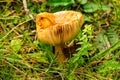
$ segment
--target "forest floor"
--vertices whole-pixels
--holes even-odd
[[[0,0],[0,80],[119,80],[120,78],[120,1],[118,0],[55,0],[47,0],[49,1],[43,0],[27,0],[27,4],[25,2],[26,0]],[[58,11],[62,11],[63,10],[72,10],[80,12],[84,15],[84,24],[81,29],[78,35],[71,41],[67,43],[66,42],[66,47],[64,48],[64,52],[69,55],[68,60],[65,62],[57,63],[57,61],[53,53],[53,47],[49,45],[43,43],[39,40],[37,39],[36,32],[36,28],[35,17],[38,13],[45,12],[49,12],[53,13]]]

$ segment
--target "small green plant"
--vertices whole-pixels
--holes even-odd
[[[80,66],[81,65],[85,64],[86,62],[84,57],[88,58],[89,61],[89,50],[91,50],[93,45],[91,42],[92,42],[93,36],[93,30],[95,28],[91,25],[85,25],[85,27],[82,33],[78,35],[78,39],[81,41],[76,44],[80,44],[82,46],[78,48],[77,51],[78,51],[77,54],[73,55],[75,56],[73,57],[69,60],[68,69],[68,79],[72,78],[70,77],[72,76],[73,79],[70,80],[73,80],[75,77],[71,75],[75,75],[74,74],[74,70]]]

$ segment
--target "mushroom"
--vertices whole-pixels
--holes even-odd
[[[66,60],[66,58],[63,52],[63,47],[66,41],[67,42],[71,40],[79,33],[80,29],[80,28],[83,24],[84,23],[84,19],[83,15],[79,12],[73,11],[60,11],[55,13],[50,13],[46,12],[40,13],[36,16],[36,26],[38,39],[39,39],[44,43],[49,44],[53,46],[55,46],[55,56],[59,57],[58,58],[58,62],[62,62]]]

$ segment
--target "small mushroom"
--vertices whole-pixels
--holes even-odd
[[[71,40],[79,33],[80,29],[80,28],[83,24],[84,23],[84,19],[83,15],[79,12],[73,11],[62,11],[54,13],[49,13],[45,12],[41,13],[36,16],[36,26],[38,39],[39,39],[44,43],[49,44],[53,46],[55,46],[55,56],[59,57],[58,58],[58,62],[62,62],[66,60],[66,58],[63,52],[63,47],[65,43],[66,42]]]

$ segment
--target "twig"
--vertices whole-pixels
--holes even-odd
[[[10,33],[14,31],[14,29],[15,29],[19,26],[31,20],[31,19],[28,20],[23,22],[19,24],[13,28],[11,29],[13,30],[11,30],[4,36],[0,39],[0,42],[6,38]]]
[[[23,5],[24,9],[26,12],[27,13],[28,13],[31,19],[35,22],[35,20],[29,9],[27,8],[27,4],[26,0],[23,0]]]
[[[0,20],[8,20],[12,19],[19,18],[18,16],[11,16],[13,17],[9,17],[1,18],[0,16]]]
[[[9,62],[5,60],[6,63],[11,66],[15,69],[21,73],[25,73],[23,71],[13,65]]]
[[[30,35],[36,32],[36,30],[31,31],[33,32],[26,34],[29,35]],[[19,38],[24,36],[22,35],[20,35],[18,36],[13,38]]]

